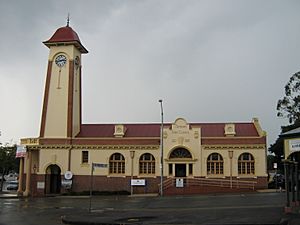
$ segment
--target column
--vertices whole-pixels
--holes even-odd
[[[22,196],[23,194],[23,184],[24,168],[24,157],[22,157],[20,158],[19,171],[19,179],[18,188],[17,192],[18,196]]]
[[[300,201],[299,196],[300,198],[299,193],[299,184],[298,175],[299,177],[298,170],[298,162],[295,162],[295,174],[296,190],[296,205],[299,206],[299,199]]]
[[[290,213],[291,211],[290,200],[289,187],[290,189],[289,184],[289,161],[287,160],[282,161],[284,162],[284,166],[285,180],[285,186],[286,196],[286,200],[285,213]]]
[[[27,149],[28,153],[27,157],[26,170],[26,184],[25,193],[24,191],[23,196],[28,197],[30,194],[30,188],[31,174],[31,170],[32,158],[32,154],[31,150]]]
[[[295,206],[295,184],[294,180],[295,182],[294,169],[294,162],[291,162],[290,165],[290,176],[291,184],[292,200],[292,206]]]

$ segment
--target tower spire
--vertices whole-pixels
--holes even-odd
[[[68,12],[67,21],[67,27],[69,27],[70,19],[70,14]]]

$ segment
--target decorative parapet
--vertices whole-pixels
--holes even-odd
[[[229,124],[225,124],[224,131],[225,136],[227,136],[232,137],[236,135],[235,128],[235,124],[231,123],[227,123]]]
[[[133,150],[131,149],[140,150],[150,150],[148,149],[155,150],[159,150],[159,145],[43,145],[39,147],[45,149],[62,149],[60,150],[67,149],[82,149],[109,150]]]
[[[256,129],[260,137],[267,136],[267,135],[266,131],[262,130],[261,125],[260,127],[259,119],[257,118],[253,118],[253,122]]]
[[[117,124],[116,126],[115,124],[115,130],[114,135],[115,137],[119,137],[119,138],[124,136],[126,131],[126,130],[125,126],[121,124]]]
[[[39,138],[24,138],[22,139],[21,140],[21,145],[31,146],[35,146],[39,145]]]
[[[254,145],[203,145],[203,149],[219,149],[217,150],[224,149],[260,149],[265,150],[266,146],[265,144],[258,144]]]

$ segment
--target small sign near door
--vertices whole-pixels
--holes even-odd
[[[37,182],[37,189],[45,189],[45,182]]]
[[[181,188],[184,187],[184,179],[182,178],[176,178],[176,186],[177,188]]]

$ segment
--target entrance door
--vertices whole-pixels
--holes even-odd
[[[186,177],[186,164],[175,164],[175,177]]]
[[[47,168],[46,173],[46,194],[56,194],[60,193],[61,185],[61,170],[59,166],[55,165],[51,165]]]

